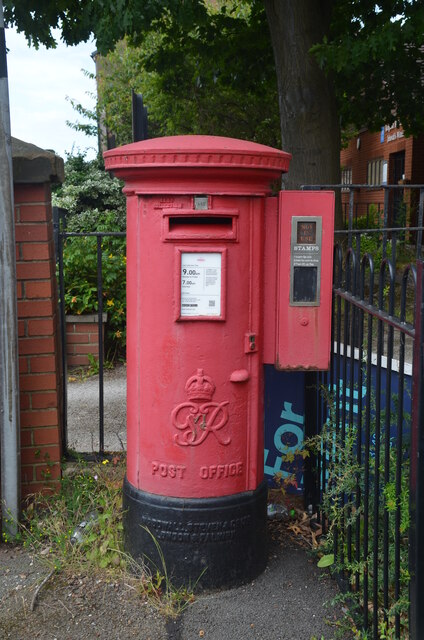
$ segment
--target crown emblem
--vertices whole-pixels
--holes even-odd
[[[205,375],[203,369],[197,369],[197,373],[188,379],[185,386],[185,390],[189,399],[195,401],[210,401],[212,398],[215,391],[215,385],[210,377]]]

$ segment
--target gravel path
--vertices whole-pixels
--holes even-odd
[[[99,450],[99,376],[95,375],[83,381],[76,380],[67,383],[68,410],[68,447],[78,452],[92,453]],[[121,451],[126,449],[126,368],[123,364],[112,369],[105,369],[104,374],[104,445],[106,451]]]

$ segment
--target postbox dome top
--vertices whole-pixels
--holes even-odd
[[[291,154],[262,144],[225,137],[198,135],[184,135],[149,139],[106,151],[104,155],[106,169],[112,171],[126,182],[127,189],[148,193],[160,193],[170,189],[174,192],[199,192],[199,188],[212,192],[263,193],[269,192],[269,185],[288,170]]]

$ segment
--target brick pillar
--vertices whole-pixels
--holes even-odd
[[[42,490],[55,489],[61,474],[61,417],[60,408],[61,400],[60,387],[61,383],[56,281],[51,202],[51,182],[63,179],[63,161],[54,154],[13,139],[13,152],[17,278],[21,414],[21,448],[22,496]]]

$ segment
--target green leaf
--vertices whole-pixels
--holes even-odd
[[[334,554],[329,554],[322,556],[317,564],[318,568],[325,568],[330,566],[334,564],[335,558],[334,559]]]

